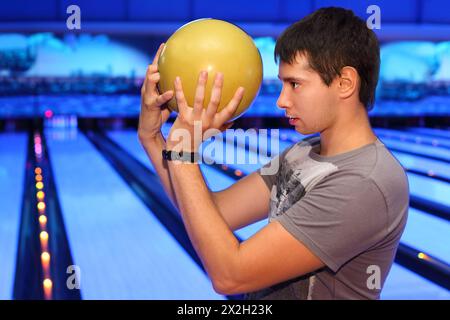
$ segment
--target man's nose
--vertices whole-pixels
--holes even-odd
[[[281,91],[276,103],[278,107],[278,108],[285,109],[289,107],[290,106],[290,102],[288,96],[283,88]]]

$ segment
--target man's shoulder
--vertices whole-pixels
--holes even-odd
[[[405,170],[392,153],[380,142],[377,151],[377,156],[375,165],[370,173],[369,178],[373,181],[383,194],[386,200],[387,206],[397,211],[402,207],[407,205],[409,201],[409,192],[408,179]]]
[[[384,144],[377,140],[376,156],[376,160],[371,171],[370,172],[368,177],[374,180],[377,184],[381,185],[388,184],[393,184],[399,187],[407,187],[407,178],[405,170],[399,162],[391,152],[387,148]]]
[[[307,136],[297,142],[293,144],[287,148],[281,153],[281,157],[284,158],[288,153],[292,158],[292,156],[296,157],[295,156],[299,157],[303,154],[299,151],[307,152],[312,148],[320,144],[320,136],[318,135],[310,135],[312,136]]]

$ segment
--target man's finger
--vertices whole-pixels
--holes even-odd
[[[152,65],[150,65],[148,69],[147,74],[145,81],[145,92],[146,94],[155,95],[159,94],[157,87],[157,85],[160,79],[160,75],[157,71],[157,67]]]
[[[207,72],[205,71],[201,71],[199,76],[196,90],[194,100],[193,111],[193,115],[197,118],[201,116],[203,110],[203,106],[205,94],[206,85],[207,81]]]
[[[243,87],[239,87],[236,91],[233,97],[226,107],[217,114],[219,121],[223,123],[228,121],[229,120],[230,120],[234,113],[237,109],[239,105],[242,100],[244,93],[244,89]]]
[[[141,95],[148,94],[154,94],[152,95],[159,94],[159,93],[157,89],[157,84],[159,80],[158,78],[156,82],[154,81],[149,81],[149,78],[153,77],[152,75],[158,72],[158,62],[160,54],[165,45],[163,42],[158,49],[153,61],[148,67],[146,73],[145,79],[141,89]]]
[[[186,113],[188,108],[187,102],[185,98],[181,82],[181,79],[178,77],[177,76],[174,82],[175,92],[176,102],[177,100],[178,112],[181,113]]]
[[[215,113],[216,113],[220,103],[223,84],[223,74],[221,73],[217,73],[216,75],[211,94],[211,98],[207,108],[206,113],[208,117],[214,117]]]
[[[168,102],[173,96],[173,91],[171,90],[169,90],[158,96],[156,100],[157,106],[161,106]]]
[[[161,43],[161,44],[158,49],[153,60],[152,65],[157,66],[158,64],[159,58],[162,51],[165,45],[165,43]]]
[[[150,66],[153,66],[151,65],[152,64],[148,65],[144,79],[141,89],[141,95],[143,96],[145,92],[147,83],[147,79],[149,76],[151,71],[150,70]]]

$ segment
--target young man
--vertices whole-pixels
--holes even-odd
[[[175,81],[175,93],[180,112],[165,142],[159,129],[170,113],[162,107],[175,94],[171,91],[159,94],[155,88],[160,76],[156,69],[159,52],[149,68],[142,92],[142,107],[139,126],[139,137],[161,180],[167,193],[181,213],[189,236],[211,279],[216,291],[223,294],[249,293],[246,297],[257,299],[378,299],[384,282],[392,264],[406,221],[409,200],[407,178],[401,166],[374,134],[369,123],[367,112],[373,104],[379,69],[379,46],[375,34],[350,11],[338,8],[323,8],[290,26],[277,40],[275,55],[280,60],[279,77],[283,85],[277,104],[298,132],[304,134],[320,133],[319,137],[307,139],[290,147],[275,159],[280,165],[276,173],[268,175],[259,170],[238,181],[228,189],[218,192],[209,192],[198,165],[183,161],[169,161],[162,158],[163,149],[195,153],[201,141],[190,140],[182,144],[175,137],[180,130],[193,134],[194,121],[202,121],[202,130],[213,128],[223,130],[244,93],[240,87],[227,107],[220,114],[216,112],[223,80],[220,74],[216,76],[211,100],[206,109],[202,109],[207,74],[201,72],[193,108],[187,107],[180,80]],[[269,223],[252,237],[239,244],[232,231],[267,217],[269,212]]]

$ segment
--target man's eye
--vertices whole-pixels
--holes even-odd
[[[298,87],[300,84],[295,82],[292,82],[290,83],[291,85],[294,89]]]

